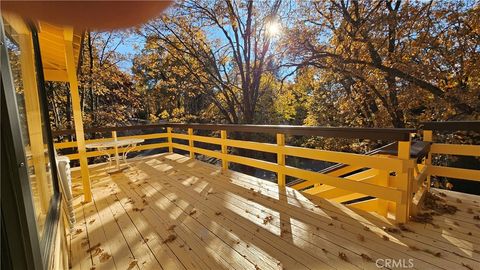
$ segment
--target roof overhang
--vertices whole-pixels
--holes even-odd
[[[48,23],[42,22],[38,22],[37,25],[39,40],[45,79],[47,81],[68,81],[67,71],[65,57],[65,45],[66,39],[65,35],[69,30],[71,33],[71,28],[69,29]],[[73,39],[72,41],[74,53],[75,66],[78,67],[79,57],[82,47],[82,40],[83,32],[73,30]]]
[[[56,81],[67,82],[68,80],[65,46],[70,39],[72,40],[74,55],[75,66],[78,66],[79,57],[81,48],[83,32],[74,29],[40,21],[33,22],[37,30],[39,39],[41,56],[45,79],[47,81]],[[10,13],[3,13],[5,28],[11,28],[15,31],[9,31],[15,33],[18,35],[31,35],[30,27],[28,23],[18,16]],[[13,36],[14,41],[17,37]]]

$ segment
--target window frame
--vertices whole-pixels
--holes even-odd
[[[2,205],[2,223],[5,227],[5,239],[10,250],[10,260],[15,269],[49,269],[52,262],[56,236],[59,228],[61,203],[61,195],[58,184],[58,176],[50,121],[48,113],[47,98],[37,29],[33,23],[28,23],[31,34],[34,52],[35,67],[41,115],[46,131],[46,140],[48,148],[53,191],[46,216],[41,239],[37,227],[37,222],[34,208],[26,159],[26,154],[21,135],[20,119],[7,46],[3,18],[0,22],[0,46],[1,68],[2,130],[2,153],[7,153],[6,157],[2,157],[2,167],[6,164],[12,168],[17,168],[17,170],[11,169],[8,175],[2,172],[2,183],[11,193],[4,193],[6,188],[3,188],[1,201]]]

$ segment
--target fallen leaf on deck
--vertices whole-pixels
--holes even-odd
[[[432,223],[433,221],[432,215],[429,213],[421,213],[419,214],[411,217],[411,219],[412,221],[420,223]]]
[[[419,248],[413,245],[408,247],[413,251],[418,251],[419,249]]]
[[[365,241],[365,237],[362,235],[358,234],[357,237],[359,241],[364,242]]]
[[[111,255],[106,252],[105,252],[101,254],[100,257],[100,262],[104,262],[110,259],[111,257]]]
[[[439,252],[434,252],[428,249],[424,249],[423,251],[430,254],[435,256],[437,257],[441,257],[441,253]]]
[[[267,225],[266,224],[270,223],[273,219],[273,217],[272,216],[268,216],[264,218],[263,223],[263,224]]]
[[[409,228],[404,225],[406,224],[400,223],[398,224],[397,225],[401,231],[408,232],[415,232]]]
[[[131,261],[127,269],[128,270],[130,270],[136,267],[134,266],[137,266],[138,262],[137,264],[137,260],[133,260],[132,263]]]
[[[168,236],[163,242],[164,243],[169,243],[174,241],[177,237],[176,235],[172,234]]]
[[[366,254],[362,253],[361,256],[364,260],[369,262],[373,262],[373,259],[369,256]]]
[[[339,252],[338,257],[339,255],[339,258],[345,261],[348,261],[347,255],[343,252]]]
[[[98,247],[93,251],[92,256],[94,257],[101,254],[104,250],[101,248]]]
[[[455,214],[458,209],[456,206],[451,205],[447,204],[445,200],[442,198],[432,193],[428,192],[425,194],[424,203],[424,208],[429,209],[435,211],[435,213],[440,214]],[[457,200],[458,203],[462,203],[460,202]]]
[[[100,247],[101,243],[97,243],[97,244],[93,246],[88,249],[87,248],[87,252],[90,252]]]

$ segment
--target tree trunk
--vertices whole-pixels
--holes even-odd
[[[392,117],[392,125],[396,128],[404,128],[405,126],[405,122],[404,118],[403,113],[400,107],[399,107],[397,95],[397,88],[395,84],[395,77],[394,77],[387,75],[386,79],[387,83],[388,91],[388,96],[391,108],[390,113],[391,119]]]
[[[89,58],[89,88],[90,104],[90,108],[92,116],[92,125],[95,126],[96,124],[96,117],[95,102],[95,98],[93,88],[93,64],[94,66],[93,57],[93,49],[91,35],[90,30],[87,35],[88,40]],[[95,138],[95,132],[92,137],[93,138]]]
[[[66,123],[67,129],[71,129],[72,128],[71,121],[71,99],[70,92],[67,88],[66,95]]]

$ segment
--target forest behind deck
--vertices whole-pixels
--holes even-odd
[[[287,187],[279,190],[276,184],[240,173],[231,171],[223,172],[220,168],[176,154],[166,153],[132,161],[129,169],[117,174],[106,174],[104,163],[90,166],[93,191],[93,202],[82,204],[79,171],[73,171],[76,216],[78,221],[69,238],[72,269],[338,269],[377,269],[391,259],[408,264],[412,258],[413,269],[480,269],[480,197],[456,192],[432,190],[437,195],[434,201],[441,206],[445,204],[458,210],[453,214],[426,215],[405,225],[398,224],[379,215],[355,209],[317,197],[309,196]]]

